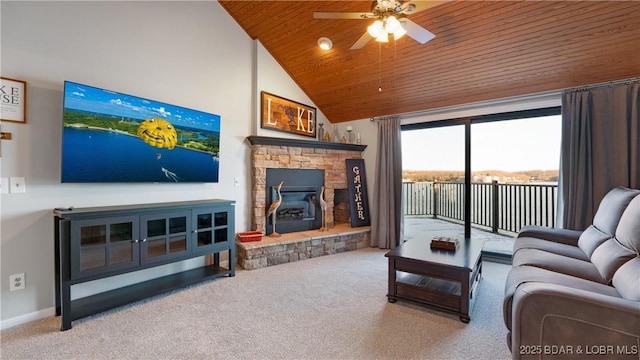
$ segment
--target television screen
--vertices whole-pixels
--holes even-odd
[[[105,182],[218,182],[219,164],[220,116],[213,114],[72,82],[64,81],[64,100],[61,179],[62,183]]]

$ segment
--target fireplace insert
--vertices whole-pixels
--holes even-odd
[[[310,220],[315,219],[316,205],[317,198],[316,189],[312,188],[286,187],[284,185],[281,192],[281,203],[276,212],[276,222]],[[272,197],[278,196],[274,193],[276,189],[272,188]]]
[[[282,180],[283,184],[281,191],[281,203],[276,212],[276,232],[281,233],[287,233],[315,229],[319,229],[322,225],[322,219],[319,199],[321,188],[324,184],[324,170],[308,169],[272,169],[268,168],[266,176],[266,208],[268,209],[273,201],[278,200],[277,186]],[[266,235],[273,233],[273,217],[269,216],[266,220]]]

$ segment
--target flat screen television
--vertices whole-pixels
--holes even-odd
[[[144,182],[155,183],[218,182],[219,170],[220,116],[213,114],[72,82],[65,80],[64,91],[61,183],[109,183]]]

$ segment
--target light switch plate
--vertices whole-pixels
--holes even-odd
[[[10,192],[13,193],[22,193],[26,192],[25,183],[25,178],[23,177],[10,177]]]

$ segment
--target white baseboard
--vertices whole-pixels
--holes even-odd
[[[36,320],[51,316],[55,316],[55,307],[49,308],[30,313],[7,319],[0,321],[0,329],[3,330],[26,323]]]

